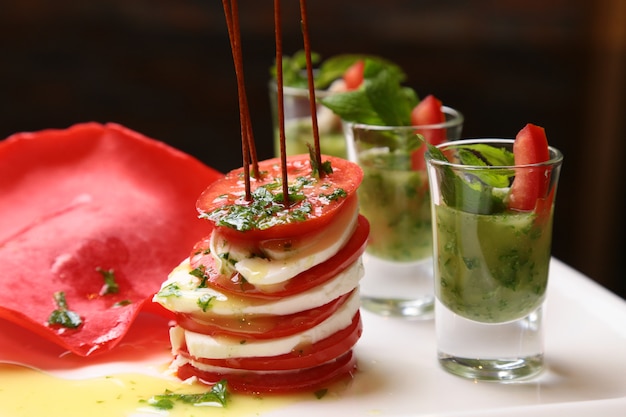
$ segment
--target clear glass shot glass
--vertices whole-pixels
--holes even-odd
[[[309,152],[307,143],[313,146],[314,139],[313,134],[311,109],[309,99],[309,92],[307,88],[301,88],[286,86],[283,89],[286,155],[305,154]],[[341,119],[328,108],[319,103],[316,107],[316,111],[321,153],[342,158],[347,158],[345,137],[343,133]],[[272,79],[269,83],[270,102],[272,115],[274,146],[274,153],[276,157],[280,156],[280,144],[279,140],[277,84]],[[332,90],[317,90],[315,92],[317,102],[318,101],[332,94]]]
[[[349,159],[357,163],[363,169],[364,175],[362,183],[358,191],[360,211],[370,222],[370,234],[364,258],[365,273],[360,286],[363,307],[378,314],[417,319],[427,319],[433,317],[432,235],[429,187],[424,158],[425,146],[416,133],[426,136],[436,134],[444,140],[452,140],[460,137],[463,124],[463,115],[450,107],[443,107],[447,121],[438,124],[414,126],[381,126],[344,122]]]
[[[438,147],[447,157],[450,162],[438,160],[429,150],[426,154],[432,201],[434,270],[436,303],[435,308],[435,322],[439,363],[446,370],[454,374],[475,380],[514,381],[530,378],[540,373],[544,365],[543,334],[543,307],[547,288],[551,249],[554,202],[563,156],[559,150],[549,147],[549,161],[537,164],[494,166],[462,165],[457,157],[466,149],[478,154],[484,151],[483,146],[512,150],[514,140],[500,139],[475,139],[443,144]],[[541,184],[535,188],[538,196],[532,203],[534,208],[524,211],[508,208],[511,185],[517,180],[529,185],[529,176]]]

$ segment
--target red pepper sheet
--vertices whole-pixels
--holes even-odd
[[[201,192],[222,174],[181,151],[116,124],[83,123],[64,129],[16,134],[0,142],[0,316],[32,331],[81,356],[92,355],[110,350],[121,340],[144,305],[148,309],[152,297],[172,269],[189,254],[193,244],[209,233],[210,224],[197,218],[195,203]],[[57,307],[53,293],[65,292],[68,309],[81,315],[82,325],[76,329],[48,325],[48,317]],[[102,295],[101,290],[105,282],[102,271],[111,271],[120,290],[117,294]]]

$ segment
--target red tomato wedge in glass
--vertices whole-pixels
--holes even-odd
[[[446,122],[445,115],[442,110],[442,102],[433,95],[428,95],[418,103],[416,107],[412,110],[411,117],[411,122],[413,126],[437,125]],[[446,129],[442,128],[435,128],[421,129],[417,128],[416,133],[421,134],[426,142],[432,145],[437,145],[446,141]],[[427,147],[423,145],[412,153],[412,166],[414,170],[420,170],[425,168],[425,162],[424,157]]]
[[[224,176],[191,157],[167,145],[115,124],[84,123],[61,130],[53,129],[13,135],[0,143],[0,278],[3,288],[0,292],[0,316],[34,332],[80,356],[85,356],[107,351],[118,344],[144,305],[152,305],[150,300],[172,268],[178,264],[195,242],[210,231],[210,225],[198,219],[193,207],[197,197],[207,185]],[[76,329],[47,324],[51,313],[59,308],[53,294],[64,292],[67,309],[76,313],[83,321]],[[117,292],[104,292],[106,276],[115,280]]]
[[[225,177],[213,183],[202,193],[197,202],[197,208],[202,216],[212,221],[222,234],[230,240],[260,241],[259,240],[300,238],[310,233],[320,233],[341,210],[345,206],[344,202],[353,196],[362,179],[363,173],[357,165],[340,158],[323,155],[322,160],[331,164],[332,172],[320,178],[315,178],[308,154],[287,157],[286,169],[289,177],[290,195],[294,201],[287,209],[283,203],[281,188],[281,166],[279,157],[259,162],[259,179],[251,178],[251,187],[253,191],[253,202],[245,201],[245,183],[243,177],[243,168],[228,172]]]
[[[343,75],[343,79],[345,83],[347,91],[357,90],[362,83],[364,78],[365,60],[358,60],[348,68]]]
[[[529,211],[534,209],[539,199],[546,197],[547,190],[549,185],[545,167],[538,166],[534,168],[527,168],[523,170],[518,170],[512,184],[509,196],[508,205],[510,209],[524,211]],[[527,165],[538,164],[549,160],[549,151],[547,137],[543,128],[532,124],[527,124],[516,136],[513,148],[514,158],[515,165]]]

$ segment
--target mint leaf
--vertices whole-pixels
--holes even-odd
[[[396,67],[387,65],[384,62],[366,59],[365,63],[363,84],[358,90],[342,93],[333,94],[321,100],[322,104],[330,109],[342,119],[351,122],[375,125],[398,126],[410,126],[411,111],[419,101],[417,94],[411,89],[400,85],[404,79],[403,74],[398,72]]]
[[[473,214],[491,214],[504,211],[506,207],[503,201],[503,197],[494,192],[494,187],[490,185],[492,181],[499,184],[506,182],[508,187],[508,177],[500,169],[486,175],[469,175],[462,177],[449,166],[444,166],[443,170],[437,171],[443,177],[438,179],[443,200],[449,206]],[[487,162],[471,152],[467,153],[468,148],[460,146],[454,147],[457,151],[458,163],[464,164],[458,155],[463,154],[467,162],[481,166],[487,166]],[[427,154],[431,159],[450,162],[440,149],[429,144]]]
[[[411,123],[411,111],[418,104],[419,100],[415,92],[411,88],[401,86],[402,81],[394,70],[379,62],[366,60],[364,72],[364,81],[363,88],[371,106],[381,119],[383,125],[392,126],[409,126]]]
[[[401,68],[390,61],[377,56],[364,54],[343,54],[334,56],[322,61],[320,55],[311,51],[311,61],[314,66],[319,64],[319,66],[314,72],[314,84],[316,89],[325,89],[329,87],[331,83],[337,79],[342,77],[346,70],[357,61],[367,59],[383,63],[397,73],[398,77],[404,80],[405,75]],[[304,49],[294,53],[291,57],[283,55],[283,85],[291,87],[304,88],[308,88],[308,81],[306,67],[306,57]],[[270,69],[270,74],[273,79],[276,79],[276,65],[274,64]]]

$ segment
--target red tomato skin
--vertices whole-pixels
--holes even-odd
[[[362,335],[363,327],[359,312],[357,312],[349,326],[337,332],[322,340],[286,354],[268,357],[233,358],[223,359],[199,358],[191,357],[185,348],[178,352],[185,357],[209,365],[240,370],[259,371],[280,371],[306,369],[321,365],[341,356],[350,350],[355,345]]]
[[[518,170],[512,184],[509,196],[508,203],[509,208],[513,210],[528,211],[535,209],[538,199],[546,197],[549,184],[548,183],[549,178],[546,174],[547,167],[537,167]],[[541,163],[549,160],[549,151],[547,137],[543,128],[529,123],[517,134],[513,147],[514,159],[516,165],[525,165]]]
[[[362,83],[364,78],[364,74],[365,60],[358,60],[348,68],[343,75],[343,79],[347,90],[350,91],[358,89]]]
[[[225,378],[228,382],[228,388],[231,392],[250,394],[285,394],[309,391],[314,392],[319,389],[327,388],[332,384],[341,380],[351,378],[357,370],[356,358],[351,350],[338,359],[312,368],[268,374],[259,373],[231,374],[224,374],[201,371],[188,364],[179,367],[177,373],[179,379],[184,380],[194,376],[198,377],[200,382],[209,385],[213,385]]]
[[[411,113],[411,122],[413,126],[430,125],[445,123],[445,115],[442,110],[442,102],[433,95],[428,95],[417,104]],[[428,143],[435,145],[442,143],[446,140],[446,129],[421,129],[417,128],[416,133],[421,134]],[[425,162],[424,157],[427,147],[423,145],[412,153],[412,166],[414,170],[421,170],[425,169]]]
[[[225,275],[217,273],[212,256],[208,254],[193,262],[196,252],[203,246],[208,246],[208,238],[198,243],[191,256],[192,262],[192,268],[197,268],[201,263],[205,266],[208,276],[207,281],[212,287],[229,294],[258,299],[276,299],[300,293],[322,284],[328,281],[357,261],[365,250],[369,233],[369,223],[364,216],[359,215],[357,221],[357,228],[347,243],[332,257],[326,261],[302,272],[285,283],[273,288],[271,292],[263,291],[237,276],[233,275]]]
[[[321,160],[330,162],[333,172],[316,181],[312,187],[305,187],[306,202],[313,204],[313,210],[305,221],[293,221],[276,225],[266,229],[253,228],[245,231],[241,231],[225,226],[217,226],[222,234],[232,239],[247,240],[281,239],[294,238],[312,232],[322,230],[339,211],[345,201],[353,195],[360,184],[363,176],[361,168],[356,164],[341,158],[323,155]],[[243,169],[241,168],[230,172],[223,178],[212,183],[200,196],[197,202],[196,207],[201,214],[209,213],[227,204],[235,204],[245,206],[244,193],[245,184],[242,179]],[[259,170],[261,174],[260,179],[252,179],[251,186],[252,190],[281,179],[281,162],[279,157],[259,162]],[[287,168],[290,182],[300,176],[311,177],[311,168],[309,155],[295,155],[287,157]],[[327,194],[338,188],[344,189],[348,198],[340,198],[330,201],[319,197],[320,194]],[[293,210],[301,207],[302,201],[292,206],[289,210]]]

